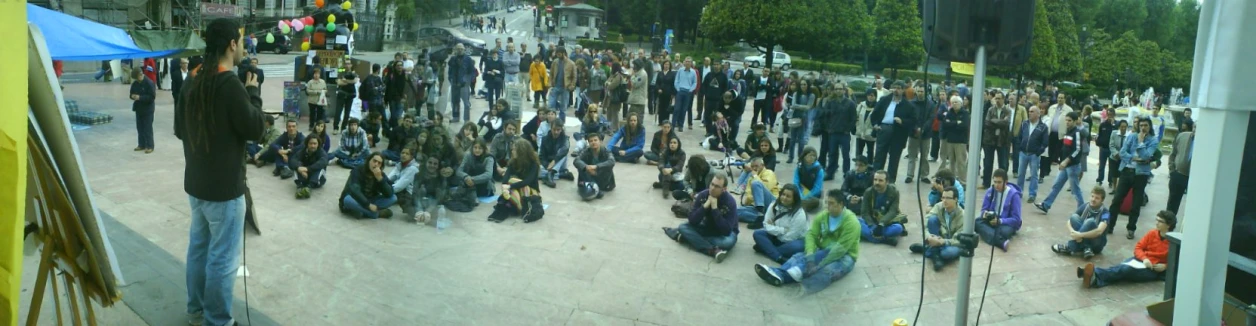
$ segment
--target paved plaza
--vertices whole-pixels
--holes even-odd
[[[527,225],[515,217],[500,224],[485,221],[491,209],[485,204],[468,214],[452,214],[453,226],[439,235],[434,227],[416,225],[398,214],[393,219],[357,220],[337,211],[336,202],[349,170],[329,167],[328,184],[306,200],[295,200],[293,182],[271,176],[271,167],[247,169],[263,235],[247,235],[248,302],[256,325],[261,318],[282,325],[886,325],[898,318],[913,318],[920,293],[922,257],[906,249],[921,233],[916,183],[896,185],[903,194],[902,210],[908,214],[910,236],[896,247],[863,243],[854,272],[818,294],[799,298],[797,285],[775,288],[760,281],[751,267],[769,260],[753,253],[751,233],[742,223],[738,244],[722,264],[664,237],[660,229],[682,223],[668,209],[671,203],[650,187],[658,171],[651,165],[616,164],[619,187],[599,201],[581,202],[571,181],[560,181],[557,189],[541,188],[548,209],[543,220]],[[75,132],[97,206],[134,233],[109,232],[116,237],[138,236],[142,239],[113,239],[114,243],[152,243],[182,264],[186,248],[189,216],[188,198],[183,189],[183,158],[181,144],[173,135],[171,94],[158,91],[155,153],[132,152],[136,137],[126,86],[115,83],[67,83],[66,98],[78,101],[81,109],[113,114],[114,122]],[[1064,192],[1049,217],[1027,204],[1023,206],[1024,225],[1005,253],[981,244],[974,259],[969,323],[974,322],[985,283],[989,285],[980,321],[989,325],[1100,325],[1116,315],[1161,300],[1162,282],[1122,285],[1092,290],[1082,289],[1073,269],[1086,261],[1051,253],[1049,246],[1067,239],[1064,220],[1076,207],[1070,193]],[[153,326],[180,319],[184,301],[181,268],[165,268],[162,275],[171,280],[156,296],[127,293],[152,272],[135,271],[135,264],[123,263],[124,276],[132,283],[123,288],[123,304],[102,314],[136,314],[138,319],[116,319],[120,325],[140,320]],[[939,271],[925,270],[923,308],[918,325],[951,325],[954,317],[958,263]],[[1138,236],[1151,229],[1167,195],[1166,167],[1161,167],[1147,189],[1152,202],[1144,208]],[[1134,243],[1117,230],[1103,254],[1090,260],[1100,266],[1116,264],[1132,254]],[[262,85],[266,110],[280,110],[283,78],[274,78]],[[700,131],[682,132],[688,154],[719,155],[697,147]],[[1081,188],[1088,193],[1097,170],[1097,154],[1092,154]],[[777,174],[783,182],[792,181],[793,169],[782,153]],[[487,107],[484,100],[475,100],[472,117],[478,117]],[[245,298],[244,278],[240,278],[235,289],[237,301]],[[1040,188],[1040,199],[1046,197],[1057,171]],[[841,178],[824,184],[829,189],[840,186]],[[273,63],[292,62],[288,57],[273,57]],[[985,194],[971,188],[968,196]],[[235,310],[244,325],[243,309]],[[989,278],[985,269],[994,260]],[[658,129],[648,122],[650,135]]]

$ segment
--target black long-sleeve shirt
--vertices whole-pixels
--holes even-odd
[[[140,112],[151,112],[155,110],[156,87],[152,81],[146,78],[142,78],[133,82],[131,85],[129,95],[138,95],[138,99],[133,100],[133,111]]]
[[[199,199],[210,201],[226,201],[240,198],[245,192],[244,164],[246,141],[256,141],[260,139],[265,128],[260,89],[254,86],[245,87],[232,70],[213,74],[213,80],[205,81],[214,83],[216,97],[212,101],[212,107],[202,108],[202,114],[184,112],[189,101],[182,101],[175,111],[175,135],[182,140],[185,159],[184,189],[186,193]],[[213,114],[215,119],[204,119],[206,114]],[[187,97],[192,89],[186,89],[183,94]],[[193,84],[194,79],[189,79],[189,85]]]

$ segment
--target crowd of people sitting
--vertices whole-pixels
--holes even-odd
[[[284,131],[274,130],[272,120],[260,141],[249,145],[249,164],[274,164],[274,176],[296,179],[296,198],[303,199],[326,183],[326,170],[332,161],[352,171],[337,201],[341,212],[359,218],[390,218],[393,205],[414,222],[431,222],[437,208],[470,213],[482,202],[493,204],[488,221],[499,222],[518,215],[528,224],[543,218],[542,187],[573,189],[583,201],[599,200],[619,187],[615,173],[642,163],[658,170],[652,185],[686,223],[662,229],[666,237],[722,262],[735,247],[742,222],[753,231],[753,249],[772,263],[753,266],[757,275],[771,285],[800,283],[804,293],[817,292],[850,272],[858,258],[861,242],[896,246],[910,234],[897,180],[899,158],[908,151],[905,183],[929,183],[923,241],[909,244],[909,252],[921,254],[937,271],[961,257],[959,235],[968,222],[983,242],[1006,252],[1022,226],[1022,205],[1027,202],[1047,213],[1066,182],[1079,205],[1067,223],[1070,240],[1049,248],[1056,253],[1087,258],[1102,254],[1119,212],[1130,215],[1127,238],[1132,240],[1150,171],[1159,165],[1159,139],[1164,133],[1153,129],[1153,116],[1117,121],[1113,107],[1103,107],[1097,143],[1101,160],[1098,183],[1084,202],[1079,184],[1091,146],[1091,104],[1075,113],[1064,95],[1053,89],[987,93],[985,121],[967,121],[972,100],[963,84],[935,88],[935,97],[925,98],[925,85],[919,81],[875,82],[860,99],[836,76],[746,68],[738,70],[709,62],[695,68],[692,58],[576,50],[568,57],[564,47],[539,45],[543,50],[506,64],[504,80],[536,91],[535,115],[526,123],[506,99],[489,96],[489,109],[478,120],[460,123],[458,102],[450,112],[429,104],[440,88],[418,87],[407,110],[369,110],[364,121],[347,117],[343,131],[335,120],[339,144],[333,150],[324,119],[313,120],[307,136],[298,131],[296,120],[284,121]],[[1157,214],[1158,227],[1139,241],[1133,259],[1112,268],[1079,267],[1078,275],[1089,286],[1099,287],[1122,281],[1144,281],[1162,277],[1166,252],[1164,233],[1174,229],[1182,188],[1170,209]],[[1189,171],[1192,122],[1183,126],[1171,158],[1175,186]],[[956,176],[971,164],[980,164],[980,207],[965,207],[966,182]],[[983,123],[986,129],[979,141],[985,160],[967,163],[969,124]],[[1036,202],[1037,188],[1053,163],[1061,170],[1047,200]],[[457,51],[449,61],[448,79],[458,87],[465,54]],[[695,120],[704,127],[701,144],[686,146],[679,133],[695,130]],[[390,64],[391,70],[374,71],[388,81],[410,71],[413,65]],[[746,105],[754,106],[749,134],[737,137]],[[574,108],[578,125],[569,137],[565,125],[567,111]],[[792,180],[781,181],[778,168],[792,166]],[[497,70],[499,49],[493,49],[487,67]],[[941,158],[938,170],[930,172],[930,155]],[[656,115],[653,133],[646,127],[647,115]],[[976,210],[976,218],[965,221],[965,209]],[[810,137],[821,137],[820,149],[810,145]],[[511,42],[506,57],[518,57]],[[519,70],[519,61],[531,62],[529,69]],[[562,180],[574,181],[573,187],[559,186]],[[1109,193],[1117,198],[1104,206]],[[824,183],[840,179],[836,187]],[[1112,192],[1102,189],[1106,179]],[[778,154],[787,155],[782,166]]]

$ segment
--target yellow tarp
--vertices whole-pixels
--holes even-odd
[[[950,66],[953,73],[968,75],[974,75],[975,71],[975,66],[973,63],[951,62]]]
[[[27,41],[27,35],[25,2],[0,1],[0,12],[5,12],[5,19],[0,19],[0,39],[10,41],[0,42],[0,80],[6,81],[0,85],[0,97],[9,100],[0,102],[0,325],[17,325],[22,268],[22,234],[24,225],[26,185],[28,88],[27,75]]]

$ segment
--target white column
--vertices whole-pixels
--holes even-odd
[[[1253,54],[1252,46],[1256,44],[1256,21],[1250,18],[1256,15],[1256,5],[1247,0],[1210,0],[1202,2],[1196,46],[1190,96],[1201,120],[1210,122],[1198,128],[1190,179],[1184,205],[1190,216],[1183,216],[1184,236],[1178,266],[1174,321],[1178,325],[1220,325],[1236,195],[1242,155],[1245,145],[1251,111],[1256,110],[1256,92],[1246,92],[1240,88],[1256,71],[1246,58]]]

